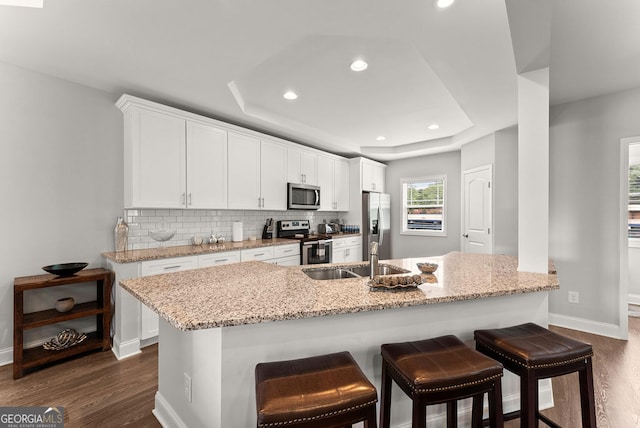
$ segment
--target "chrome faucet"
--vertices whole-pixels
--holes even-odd
[[[370,245],[370,279],[374,279],[378,272],[378,242],[372,242]]]

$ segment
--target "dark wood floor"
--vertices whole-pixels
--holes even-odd
[[[71,428],[97,427],[104,428],[129,426],[136,427],[161,427],[151,413],[154,406],[154,395],[157,388],[157,344],[144,349],[141,354],[118,362],[110,351],[93,354],[29,374],[18,380],[12,380],[12,370],[10,365],[0,367],[0,406],[63,406],[65,410],[65,426]],[[622,341],[560,328],[552,327],[553,330],[574,338],[592,343],[594,350],[594,372],[598,428],[619,428],[640,427],[640,318],[629,318],[629,341]],[[578,377],[574,374],[553,380],[555,408],[543,411],[562,426],[568,428],[581,427],[578,391]],[[505,425],[510,428],[519,426],[519,421],[510,421]]]

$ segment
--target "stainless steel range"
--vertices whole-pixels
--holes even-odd
[[[277,222],[277,235],[279,238],[294,239],[300,241],[301,249],[301,265],[328,263],[332,263],[332,240],[331,236],[325,235],[314,235],[310,234],[310,225],[308,220],[282,220]]]

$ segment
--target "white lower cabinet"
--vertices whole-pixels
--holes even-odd
[[[353,237],[333,239],[333,263],[350,263],[362,261],[361,240],[361,236],[355,236]]]
[[[300,244],[296,243],[297,244],[283,245],[274,247],[274,257],[271,261],[272,263],[284,266],[296,266],[300,265]]]
[[[194,269],[198,267],[198,260],[197,256],[175,258],[156,260],[141,262],[140,271],[141,276],[148,276],[172,272],[184,271],[185,270]],[[140,340],[146,340],[158,336],[159,322],[158,315],[144,304],[140,302]]]

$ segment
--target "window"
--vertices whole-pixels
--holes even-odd
[[[445,219],[446,207],[446,176],[440,176],[438,177],[432,177],[410,178],[402,180],[403,209],[402,230],[402,234],[434,236],[446,236],[446,223]]]
[[[629,167],[629,190],[628,213],[628,236],[631,241],[640,242],[640,165],[633,165]]]

